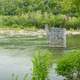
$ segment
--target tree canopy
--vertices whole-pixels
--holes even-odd
[[[17,15],[26,14],[28,12],[37,11],[41,11],[42,13],[45,12],[52,13],[56,15],[59,14],[65,14],[71,16],[78,16],[80,12],[80,1],[78,0],[0,0],[0,14],[3,15]]]

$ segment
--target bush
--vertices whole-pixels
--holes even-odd
[[[72,51],[72,52],[67,54],[58,62],[57,69],[56,69],[58,74],[63,76],[68,80],[80,80],[80,51]]]
[[[32,63],[33,61],[33,75],[32,80],[46,80],[48,77],[49,69],[51,66],[53,61],[53,57],[51,53],[49,51],[45,51],[41,52],[42,51],[37,51],[36,55],[34,57]]]
[[[51,13],[44,12],[43,14],[39,11],[35,12],[30,12],[24,15],[18,16],[20,15],[14,16],[0,16],[0,27],[5,26],[6,27],[10,27],[15,28],[13,27],[17,28],[15,27],[26,28],[26,27],[30,28],[34,26],[36,27],[34,28],[44,28],[46,23],[47,24],[50,26],[48,27],[54,27],[52,26],[57,27],[61,27],[69,29],[71,28],[75,29],[79,28],[80,24],[80,18],[78,17],[79,18],[74,17],[67,19],[65,19],[65,15],[59,15],[61,14],[57,15],[54,15]]]
[[[54,21],[54,25],[53,23],[54,27],[65,27],[64,16],[65,15],[57,15],[59,16],[55,16]]]
[[[66,28],[70,29],[71,28],[76,29],[80,27],[80,23],[79,18],[73,17],[74,18],[69,18],[71,19],[67,20],[65,24],[66,24]]]

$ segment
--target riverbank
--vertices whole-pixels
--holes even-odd
[[[2,29],[1,27],[0,31],[0,35],[8,35],[12,36],[19,35],[32,36],[46,36],[47,34],[45,30],[43,29],[30,30],[24,29],[7,29],[9,28],[5,29],[4,28]],[[75,30],[73,31],[66,31],[66,34],[70,35],[68,34],[76,35],[80,35],[80,30]]]

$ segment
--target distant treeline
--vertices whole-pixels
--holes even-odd
[[[29,28],[31,27],[40,28],[44,28],[44,25],[47,24],[50,26],[60,27],[64,27],[68,29],[72,28],[77,29],[75,28],[79,28],[80,24],[80,4],[79,0],[0,0],[0,27],[16,27],[14,28],[18,27],[22,28],[29,27]]]
[[[52,13],[56,15],[59,14],[65,14],[71,16],[78,16],[80,12],[80,1],[78,0],[0,0],[0,14],[3,15],[17,15],[26,14],[27,12],[40,11],[43,13],[44,12]]]

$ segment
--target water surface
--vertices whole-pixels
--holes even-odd
[[[14,37],[6,36],[0,36],[0,80],[15,80],[11,78],[13,77],[11,76],[15,77],[13,76],[18,75],[19,79],[19,80],[23,80],[23,76],[24,78],[25,74],[27,74],[31,75],[32,69],[32,60],[34,53],[35,55],[35,51],[38,47],[42,46],[40,47],[44,46],[48,46],[48,42],[46,38],[28,37],[30,36],[12,36]],[[57,75],[56,71],[55,73],[55,69],[54,67],[56,66],[53,66],[53,67],[50,71],[49,75],[51,80],[63,80],[63,77]],[[71,42],[72,38],[73,40],[73,36],[70,40],[70,37],[68,41],[68,47],[69,45],[71,46],[73,46],[73,48],[75,44],[76,45],[76,43],[74,44],[73,44],[75,41],[80,39],[74,39],[76,40],[73,42]],[[72,43],[71,45],[70,45],[70,42]],[[78,45],[78,46],[80,47],[80,45]],[[77,41],[77,45],[78,43]]]

